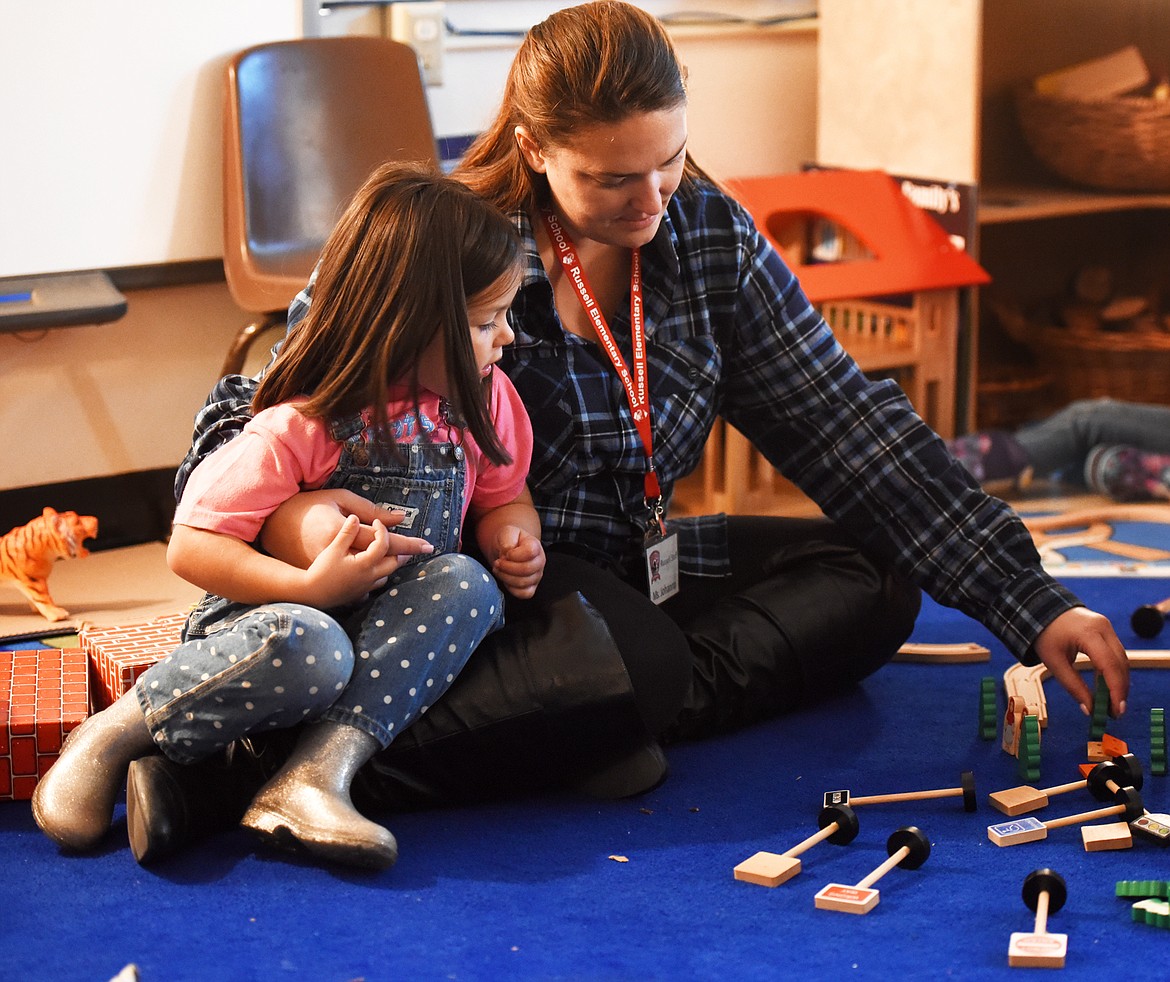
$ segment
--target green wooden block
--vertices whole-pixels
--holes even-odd
[[[1170,929],[1170,902],[1153,898],[1139,901],[1132,906],[1132,918],[1135,922],[1139,922],[1166,929]]]
[[[1166,776],[1168,771],[1167,762],[1167,744],[1165,724],[1165,713],[1163,708],[1151,708],[1150,713],[1150,729],[1151,733],[1150,746],[1150,771],[1153,776]]]
[[[1017,755],[1017,772],[1022,779],[1030,782],[1038,780],[1040,776],[1040,762],[1041,758],[1039,718],[1035,715],[1025,715],[1022,720]]]
[[[1164,880],[1118,880],[1115,887],[1115,895],[1119,897],[1158,898],[1170,898],[1170,881]]]
[[[1101,740],[1107,728],[1109,705],[1109,692],[1103,676],[1097,674],[1089,735],[1089,740]]]
[[[980,702],[980,737],[985,740],[992,740],[997,737],[999,717],[997,701],[996,679],[992,676],[988,676],[981,679]]]

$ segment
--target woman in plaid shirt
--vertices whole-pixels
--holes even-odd
[[[913,628],[922,589],[987,625],[1023,661],[1041,660],[1087,712],[1093,695],[1070,663],[1083,650],[1109,683],[1113,713],[1123,712],[1128,686],[1126,654],[1110,623],[1045,574],[1026,528],[1006,505],[982,492],[891,381],[869,381],[847,355],[746,211],[706,176],[688,155],[684,73],[658,21],[631,5],[605,0],[563,9],[532,29],[515,57],[498,117],[471,148],[455,175],[512,215],[527,249],[527,268],[510,316],[517,339],[501,361],[532,415],[536,445],[529,480],[548,557],[544,578],[532,601],[508,604],[506,627],[487,639],[445,698],[361,773],[371,801],[383,806],[461,800],[558,783],[619,796],[651,788],[667,773],[660,743],[728,730],[795,708],[855,683],[888,661]],[[662,522],[674,482],[696,468],[715,417],[724,416],[824,510],[827,520],[726,516]],[[268,549],[307,560],[356,503],[303,495],[265,529]],[[228,378],[214,392],[197,425],[196,443],[180,477],[239,424],[251,380]],[[289,308],[291,331],[311,301],[312,283]]]

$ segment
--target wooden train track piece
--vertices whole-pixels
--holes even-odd
[[[928,643],[908,642],[899,648],[892,660],[896,662],[941,663],[971,663],[984,662],[990,660],[990,651],[987,647],[973,642],[951,643]]]

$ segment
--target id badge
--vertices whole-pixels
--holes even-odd
[[[670,533],[664,536],[656,532],[647,535],[644,549],[649,597],[656,604],[660,604],[679,592],[679,562],[677,533]]]

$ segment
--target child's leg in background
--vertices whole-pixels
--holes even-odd
[[[1100,445],[1123,445],[1158,454],[1170,454],[1170,406],[1147,404],[1103,398],[1075,401],[1043,421],[1023,428],[1015,435],[1038,474],[1045,475],[1061,470],[1068,481],[1080,481],[1089,451]]]

